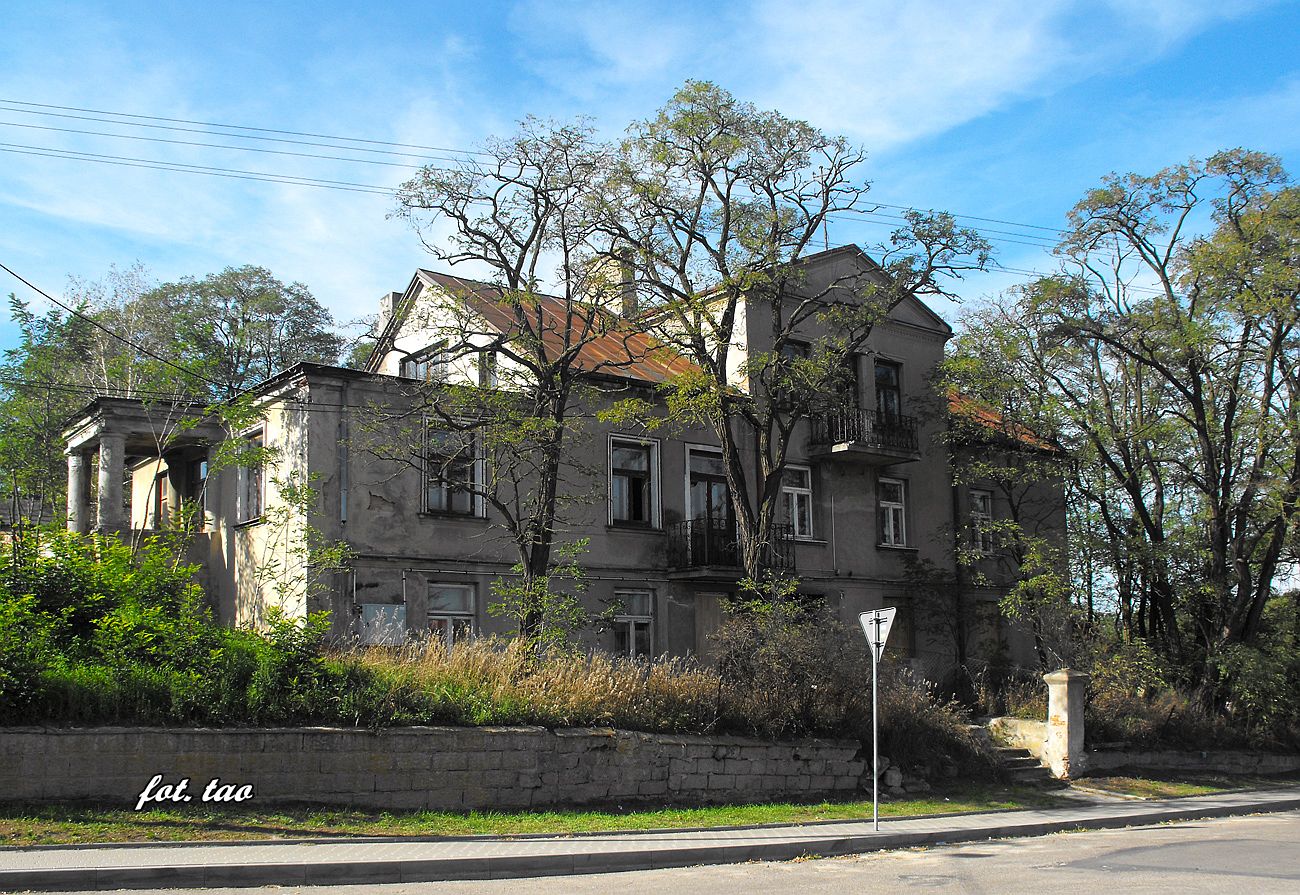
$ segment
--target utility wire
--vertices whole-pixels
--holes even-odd
[[[0,98],[0,103],[30,108],[17,109],[13,111],[27,111],[31,114],[53,114],[35,112],[30,109],[56,109],[68,112],[79,112],[145,120],[198,125],[203,127],[308,137],[385,146],[472,155],[491,155],[481,150],[462,150],[453,148],[404,143],[279,129],[207,122],[185,119],[73,107]],[[148,125],[134,125],[130,122],[118,122],[122,124],[143,127]]]
[[[85,321],[115,339],[149,357],[188,376],[194,377],[214,386],[221,387],[221,384],[197,372],[184,367],[117,333],[102,324],[91,316],[59,300],[24,278],[2,262],[0,262],[0,268],[32,290],[69,313]]]
[[[391,196],[395,191],[379,187],[358,187],[341,185],[327,181],[314,181],[303,179],[288,179],[288,176],[264,174],[259,172],[241,172],[236,170],[211,167],[189,166],[182,167],[175,163],[143,160],[138,162],[115,156],[92,156],[67,150],[55,150],[39,147],[31,149],[5,148],[19,144],[0,144],[0,152],[96,163],[115,166],[196,174],[254,181],[378,195]]]
[[[305,158],[330,160],[401,168],[418,171],[422,166],[413,164],[373,159],[354,158],[271,149],[262,147],[215,144],[196,141],[173,140],[164,138],[67,128],[62,128],[5,121],[0,121],[0,126],[85,135],[176,145],[222,149]],[[446,158],[450,161],[457,161],[460,159]]]

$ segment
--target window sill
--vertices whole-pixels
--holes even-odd
[[[447,519],[473,521],[486,521],[486,516],[475,513],[462,513],[446,511],[426,510],[420,510],[417,515],[426,518]]]
[[[798,545],[821,546],[826,546],[830,543],[827,539],[812,537],[792,537],[792,542]]]
[[[260,516],[249,519],[236,522],[233,527],[237,530],[252,527],[261,524],[266,521],[264,517]]]
[[[879,543],[875,545],[878,550],[894,551],[914,553],[918,553],[920,549],[914,546],[906,545],[880,544]]]
[[[616,522],[607,524],[606,529],[611,532],[653,534],[662,534],[665,530],[660,526],[656,526],[646,523],[620,523]]]

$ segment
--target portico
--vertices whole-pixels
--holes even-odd
[[[67,528],[74,532],[123,532],[135,527],[147,527],[148,512],[132,514],[126,485],[128,469],[148,458],[158,458],[160,471],[147,499],[161,506],[171,506],[195,484],[185,479],[195,459],[206,459],[208,446],[221,440],[225,435],[201,404],[147,404],[136,399],[101,397],[90,403],[65,431],[68,478]],[[96,475],[92,494],[92,469]]]

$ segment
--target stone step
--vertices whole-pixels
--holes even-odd
[[[1035,768],[1042,768],[1041,761],[1035,757],[1031,756],[1024,756],[1004,759],[999,763],[1004,769]]]
[[[1028,749],[1015,747],[997,747],[995,751],[999,756],[1010,757],[1018,757],[1027,756],[1032,754]]]

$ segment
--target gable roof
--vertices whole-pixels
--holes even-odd
[[[603,332],[590,336],[579,346],[574,366],[582,372],[636,380],[656,384],[697,368],[689,360],[610,312],[597,308]],[[513,309],[503,301],[503,288],[489,283],[419,268],[377,343],[367,364],[371,371],[391,348],[401,323],[425,288],[431,287],[459,298],[497,332],[507,334],[520,328]],[[565,300],[541,293],[534,295],[541,320],[534,321],[549,356],[558,356],[565,348],[563,334],[571,325]]]
[[[1041,436],[1021,424],[1008,421],[997,411],[982,401],[951,391],[948,395],[948,407],[950,414],[972,422],[980,426],[991,434],[1013,444],[1052,454],[1064,454],[1062,447],[1050,439]]]

